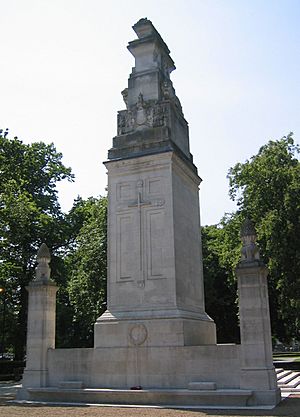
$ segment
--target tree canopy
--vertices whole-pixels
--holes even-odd
[[[255,223],[262,255],[269,269],[270,298],[273,332],[280,340],[288,341],[293,337],[299,338],[300,324],[299,312],[300,308],[300,165],[299,158],[300,148],[295,143],[291,132],[288,136],[276,141],[270,141],[259,150],[258,154],[245,162],[237,164],[229,170],[230,197],[239,204],[236,215],[248,215]]]
[[[7,340],[6,342],[14,345],[16,357],[22,359],[24,354],[24,349],[26,334],[27,296],[25,288],[33,277],[36,254],[38,248],[43,241],[47,243],[54,253],[65,244],[65,220],[58,201],[56,184],[65,179],[72,181],[73,177],[71,169],[64,166],[62,162],[62,154],[57,152],[53,144],[47,144],[40,142],[25,144],[17,138],[10,139],[7,131],[0,130],[0,269],[0,283],[5,289],[5,301],[7,305],[7,317],[5,326],[14,328],[15,332],[7,332],[8,336],[14,334],[15,340]],[[51,265],[55,276],[55,259]]]
[[[68,345],[76,347],[88,347],[93,346],[93,326],[96,320],[105,309],[106,293],[107,263],[106,257],[107,253],[107,201],[106,197],[92,198],[85,200],[78,198],[67,216],[67,220],[73,230],[74,241],[69,247],[69,251],[65,259],[65,263],[67,275],[66,290],[69,304],[72,309],[72,324],[69,323],[67,341],[65,331],[60,332],[65,336],[63,346]],[[61,320],[65,320],[65,316],[61,314]]]
[[[17,138],[10,139],[7,131],[0,130],[0,286],[6,290],[0,294],[6,304],[5,347],[13,347],[16,359],[23,359],[26,335],[27,295],[25,288],[33,278],[37,251],[42,242],[46,242],[52,252],[51,275],[59,287],[57,298],[57,347],[87,347],[93,345],[93,324],[105,308],[107,266],[106,262],[107,246],[107,199],[103,197],[83,199],[79,196],[68,213],[63,213],[58,201],[57,183],[63,180],[74,181],[71,169],[64,166],[61,153],[57,152],[54,145],[41,142],[25,144]],[[237,342],[239,338],[235,269],[240,257],[240,225],[247,215],[255,222],[261,254],[269,269],[269,293],[273,334],[282,341],[289,342],[293,337],[299,340],[300,282],[300,177],[299,146],[295,144],[292,134],[279,140],[268,142],[250,159],[231,168],[228,175],[230,197],[237,202],[238,208],[236,212],[224,215],[219,224],[202,228],[203,259],[206,296],[206,310],[217,323],[218,342]]]

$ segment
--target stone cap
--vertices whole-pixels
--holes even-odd
[[[38,285],[42,284],[45,285],[52,285],[54,284],[50,277],[51,273],[51,269],[50,269],[49,265],[51,258],[50,252],[48,246],[44,243],[43,242],[39,249],[37,255],[37,259],[36,276],[34,280],[32,281],[30,285]]]
[[[43,242],[39,249],[37,255],[37,260],[41,259],[42,258],[48,259],[50,263],[51,257],[51,255],[48,246],[44,243]]]
[[[244,221],[241,227],[241,231],[240,234],[241,238],[247,236],[256,236],[256,232],[255,229],[254,224],[250,218],[248,216]]]
[[[135,51],[138,46],[144,43],[151,43],[159,45],[161,51],[163,51],[168,68],[170,73],[176,69],[173,59],[170,56],[170,51],[168,47],[154,26],[151,21],[146,18],[142,18],[132,27],[139,38],[128,43],[128,49],[134,56],[136,55]]]
[[[154,26],[151,21],[146,18],[141,18],[137,23],[132,26],[133,29],[137,35],[139,39],[143,39],[147,37],[152,36],[158,38],[160,41],[164,46],[167,52],[170,53],[170,51],[168,47],[161,37],[159,33]]]
[[[250,218],[246,217],[241,227],[240,237],[242,242],[241,257],[241,261],[240,259],[239,265],[245,264],[252,265],[256,264],[263,265],[263,263],[260,259],[260,254],[259,249],[256,243],[256,238],[257,238],[255,229],[254,224]]]

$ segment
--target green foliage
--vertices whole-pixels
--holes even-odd
[[[239,163],[229,170],[230,192],[231,198],[237,202],[239,209],[236,216],[250,216],[255,223],[262,255],[270,271],[269,282],[270,302],[273,332],[281,341],[288,341],[293,337],[300,338],[300,320],[299,316],[300,306],[300,179],[299,146],[294,143],[293,136],[291,134],[277,141],[271,141],[262,147],[257,154],[243,164]]]
[[[69,331],[69,339],[68,343],[73,346],[92,346],[93,340],[93,326],[96,320],[104,310],[104,304],[106,300],[106,287],[107,265],[106,257],[107,251],[107,199],[103,197],[98,198],[90,198],[86,200],[78,199],[69,214],[68,219],[73,228],[76,237],[70,252],[66,258],[67,271],[68,277],[67,290],[71,306],[73,310],[72,327],[72,332]]]
[[[234,279],[231,242],[230,237],[230,230],[226,230],[226,226],[221,227],[215,225],[202,227],[202,240],[203,262],[204,274],[205,296],[205,304],[207,313],[214,319],[217,329],[217,338],[219,343],[239,342],[238,316],[238,311],[236,299],[236,283]]]
[[[53,277],[59,286],[57,309],[57,347],[87,347],[93,344],[93,324],[105,308],[107,265],[106,261],[107,247],[107,199],[103,197],[84,199],[78,198],[68,214],[61,213],[55,184],[63,179],[74,180],[70,169],[62,165],[62,155],[57,152],[53,144],[47,145],[41,142],[26,145],[16,138],[9,140],[7,131],[0,130],[0,286],[5,287],[5,293],[0,294],[0,324],[5,300],[6,311],[5,328],[5,347],[14,351],[16,358],[23,359],[26,332],[27,298],[25,287],[33,277],[37,250],[42,242],[46,242],[52,253],[51,268]],[[283,341],[288,341],[294,337],[299,339],[300,283],[300,175],[299,150],[291,134],[278,141],[271,141],[260,149],[257,155],[244,163],[237,164],[229,170],[230,197],[238,203],[238,211],[224,216],[219,225],[202,227],[203,260],[206,296],[206,310],[216,322],[219,342],[236,342],[239,338],[235,269],[240,257],[241,244],[239,239],[241,223],[247,214],[255,221],[262,255],[270,270],[269,289],[273,334]]]
[[[9,139],[7,131],[0,130],[0,269],[0,285],[5,286],[5,300],[7,309],[6,326],[15,329],[15,341],[11,340],[11,331],[5,343],[7,348],[13,344],[17,360],[23,358],[26,332],[27,298],[25,287],[33,277],[36,254],[39,246],[44,240],[55,252],[65,244],[66,234],[66,223],[58,202],[56,184],[63,179],[74,180],[70,168],[66,168],[62,162],[62,154],[57,152],[53,144],[47,145],[42,142],[33,143],[28,146],[17,138]],[[54,278],[55,274],[55,260],[52,266]]]

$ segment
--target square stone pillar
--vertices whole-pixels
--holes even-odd
[[[56,293],[58,288],[54,282],[50,280],[50,269],[48,265],[50,261],[50,254],[47,246],[43,244],[38,253],[38,264],[36,272],[36,278],[27,286],[28,296],[28,310],[27,333],[26,366],[24,373],[22,382],[23,388],[30,387],[43,387],[47,386],[47,355],[48,349],[55,349],[55,327],[56,305]]]
[[[255,242],[256,238],[255,231],[251,222],[246,220],[242,232],[243,247],[242,250],[242,259],[236,269],[236,273],[238,280],[239,306],[241,341],[241,375],[240,383],[242,389],[251,389],[261,391],[256,395],[261,397],[260,402],[265,398],[267,403],[274,402],[274,404],[278,403],[280,399],[280,391],[277,385],[277,380],[272,357],[272,345],[267,280],[268,270],[264,264],[260,259],[258,249]]]

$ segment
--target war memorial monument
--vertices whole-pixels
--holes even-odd
[[[201,249],[199,205],[199,177],[190,152],[188,126],[170,77],[175,66],[167,46],[151,22],[142,18],[133,27],[138,39],[129,42],[128,49],[135,58],[135,64],[128,81],[128,87],[122,93],[126,108],[118,112],[118,131],[105,163],[108,175],[108,271],[107,310],[100,316],[95,324],[94,348],[55,349],[55,301],[57,288],[50,277],[50,252],[44,243],[38,254],[38,265],[35,278],[28,287],[29,301],[27,347],[27,362],[18,398],[37,401],[88,403],[231,407],[244,406],[274,406],[281,400],[273,365],[267,284],[267,270],[260,258],[255,242],[255,231],[250,221],[246,221],[241,234],[243,245],[241,260],[236,271],[238,278],[241,344],[217,344],[215,323],[205,312]]]

